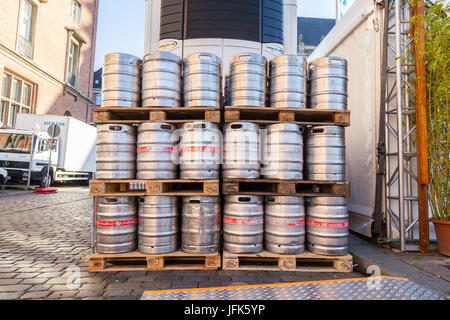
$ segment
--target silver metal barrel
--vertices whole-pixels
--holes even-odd
[[[115,124],[97,125],[96,165],[96,179],[134,179],[136,176],[136,131],[135,127],[129,125]]]
[[[224,197],[223,226],[223,249],[232,253],[257,253],[263,250],[264,220],[264,208],[262,196],[244,195],[233,195]]]
[[[199,106],[206,107],[220,107],[222,87],[221,74],[221,59],[214,54],[202,52],[188,55],[184,60],[184,107],[195,107]]]
[[[138,250],[143,253],[150,254],[154,254],[169,253],[177,250],[178,246],[178,233],[179,229],[178,224],[177,201],[177,197],[171,196],[148,196],[139,198],[139,211],[138,234]]]
[[[169,52],[158,51],[156,52],[150,52],[144,56],[142,76],[142,107],[180,107],[181,105],[182,94],[181,69],[182,60],[177,56]]]
[[[310,97],[310,107],[314,109],[337,109],[342,110],[347,109],[347,84],[348,80],[347,75],[347,60],[340,57],[326,57],[311,61],[309,65]]]
[[[278,56],[270,61],[270,107],[279,108],[306,108],[306,61],[304,57],[296,55],[285,55],[283,56]]]
[[[97,246],[97,252],[111,254],[130,252],[136,250],[137,230],[137,211],[135,197],[98,197],[97,218],[96,224]]]
[[[267,131],[267,135],[265,143],[263,143],[263,167],[261,170],[261,175],[270,179],[293,180],[299,180],[303,179],[303,128],[293,123],[282,123],[278,124],[270,125],[266,127]]]
[[[236,106],[250,106],[265,107],[267,98],[267,59],[261,55],[254,53],[243,53],[232,56],[230,67],[230,93],[231,105]]]
[[[102,106],[107,107],[138,107],[140,102],[141,80],[141,60],[134,56],[123,53],[113,53],[104,55],[102,77]]]
[[[221,233],[221,212],[220,199],[219,197],[197,196],[192,196],[190,197],[183,197],[182,214],[182,225],[181,229],[182,233],[182,251],[189,253],[198,253],[205,254],[218,252],[220,247]]]
[[[220,132],[217,124],[206,122],[193,122],[183,124],[182,128],[179,154],[180,168],[180,179],[219,179],[219,172],[222,141]]]
[[[306,239],[307,245],[307,250],[313,253],[328,255],[344,255],[348,253],[349,220],[346,199],[342,197],[316,197],[308,199],[307,203]]]
[[[222,171],[223,178],[259,178],[261,165],[260,160],[259,125],[248,122],[235,122],[233,123],[229,123],[224,126],[224,147]]]
[[[336,126],[318,126],[308,128],[305,148],[306,180],[313,180],[342,181],[346,180],[345,135],[345,128]]]
[[[273,253],[282,254],[299,254],[305,251],[305,209],[303,197],[287,196],[266,196],[264,223],[264,232],[265,249]]]
[[[173,158],[173,154],[177,152],[176,147],[177,141],[173,141],[173,132],[176,128],[176,126],[172,124],[162,123],[145,123],[140,125],[138,129],[137,146],[137,179],[176,179],[177,175],[177,168],[176,163]]]

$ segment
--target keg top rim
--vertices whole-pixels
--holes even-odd
[[[303,205],[305,202],[305,197],[289,196],[266,196],[265,199],[265,203],[268,204],[294,204]],[[270,197],[274,199],[274,201],[269,201]]]
[[[309,62],[309,68],[328,67],[333,66],[339,68],[347,68],[348,63],[346,59],[342,57],[334,56],[326,56],[328,57],[324,57],[313,60]]]
[[[210,122],[202,121],[197,121],[195,122],[191,122],[185,123],[182,125],[182,129],[188,129],[186,130],[197,129],[207,130],[210,129],[217,129],[219,128],[218,124]],[[198,128],[198,126],[202,126],[202,128]]]
[[[123,128],[128,129],[135,130],[135,127],[133,125],[121,124],[101,124],[97,125],[97,130],[100,131],[109,131],[109,127],[114,126],[122,127]]]
[[[260,125],[250,122],[243,121],[239,121],[235,122],[228,123],[225,125],[225,129],[236,129],[231,126],[242,125],[242,128],[235,128],[237,129],[257,130],[260,128]]]
[[[308,128],[308,134],[327,134],[344,135],[345,133],[345,128],[343,127],[331,125],[325,125],[321,126],[313,126]],[[313,132],[314,130],[319,131],[317,132]]]
[[[204,62],[210,64],[222,65],[221,64],[221,58],[216,55],[212,53],[206,52],[196,52],[198,53],[194,53],[190,54],[183,59],[185,62],[192,63],[197,63]],[[203,56],[211,58],[208,62],[207,59],[198,59]]]
[[[126,53],[114,52],[116,53],[109,53],[104,55],[103,62],[104,65],[110,63],[117,63],[118,61],[127,62],[131,64],[141,63],[141,59],[133,55]]]
[[[327,205],[331,205],[342,206],[347,205],[347,199],[344,197],[313,197],[308,199],[308,205],[322,205],[326,206]]]
[[[154,52],[149,52],[144,55],[144,63],[148,62],[148,61],[161,59],[162,60],[168,60],[176,63],[181,65],[182,61],[182,59],[178,56],[170,52],[164,51],[152,51]]]
[[[268,125],[265,127],[269,132],[272,131],[297,131],[301,133],[303,130],[303,126],[293,123],[276,123],[278,124],[274,124]]]
[[[255,53],[239,53],[241,54],[237,54],[232,57],[230,62],[232,66],[237,64],[246,63],[260,64],[266,66],[267,64],[267,60],[263,55]],[[243,57],[249,57],[249,59],[240,59]]]
[[[143,123],[138,126],[138,130],[139,132],[144,131],[155,129],[158,130],[169,130],[169,128],[165,129],[160,127],[165,126],[171,127],[170,128],[170,130],[175,130],[176,128],[177,127],[173,124],[171,124],[163,122],[150,122],[148,123]]]
[[[269,61],[271,66],[291,64],[294,63],[298,64],[302,64],[306,69],[306,58],[302,56],[292,54],[288,55],[283,55],[275,57]]]

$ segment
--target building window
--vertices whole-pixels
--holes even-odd
[[[74,20],[77,26],[80,26],[81,18],[81,6],[77,1],[73,0],[72,5],[72,17]]]
[[[101,105],[101,93],[96,93],[95,96],[95,104],[99,106]]]
[[[78,75],[79,61],[79,52],[80,54],[79,46],[73,41],[70,42],[68,57],[68,77],[67,82],[72,86],[76,88],[77,86]]]
[[[19,25],[19,29],[17,43],[17,48],[18,52],[26,56],[31,59],[33,56],[34,45],[33,44],[34,28],[34,24],[35,8],[29,0],[22,0],[21,12],[20,16]]]
[[[34,89],[33,85],[14,75],[4,72],[2,82],[2,88],[0,98],[0,124],[5,124],[14,128],[17,113],[30,113],[31,111],[32,98]]]

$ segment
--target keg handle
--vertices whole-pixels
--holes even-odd
[[[249,197],[239,197],[238,200],[240,202],[250,202],[251,200],[251,198]]]
[[[160,129],[165,130],[171,131],[173,129],[171,125],[163,124],[160,126]]]
[[[112,132],[117,131],[122,131],[123,129],[124,128],[120,125],[111,125],[109,126],[108,127],[108,131]]]
[[[195,129],[205,129],[206,127],[206,125],[204,124],[194,124],[193,127]]]
[[[324,131],[324,129],[322,128],[313,128],[312,131],[312,133],[323,133]]]
[[[105,202],[108,203],[118,203],[118,199],[116,198],[105,198]]]
[[[241,129],[243,127],[242,124],[233,124],[231,125],[231,129],[234,129],[232,130],[237,129]]]
[[[330,63],[333,64],[343,65],[344,63],[344,58],[337,57],[334,57],[330,58]]]
[[[190,200],[189,203],[198,204],[200,203],[200,200]]]
[[[240,55],[239,55],[238,59],[241,61],[250,61],[252,57],[250,54],[242,54]]]
[[[276,200],[272,197],[267,197],[266,200],[268,202],[273,202]]]
[[[209,54],[203,53],[199,55],[199,59],[202,60],[206,60],[210,61],[212,58],[213,57]]]

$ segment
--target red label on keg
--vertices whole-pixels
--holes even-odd
[[[224,223],[236,224],[241,225],[254,225],[263,224],[263,219],[240,219],[230,218],[224,217]]]
[[[137,150],[138,153],[146,153],[152,151],[152,148],[150,147],[138,147]],[[165,148],[160,151],[162,152],[173,152],[177,149],[174,147],[165,147]],[[153,150],[156,151],[158,150]]]
[[[288,224],[288,226],[304,226],[305,224],[305,220],[296,220],[295,223]]]
[[[316,221],[308,219],[307,220],[307,225],[314,226],[314,227],[333,228],[345,228],[349,226],[348,220],[347,222],[334,223],[321,221]]]
[[[137,219],[130,219],[132,220],[127,220],[109,221],[105,221],[97,220],[97,226],[108,227],[117,227],[124,226],[133,225],[137,224]]]
[[[180,153],[187,152],[219,152],[220,150],[220,148],[218,147],[204,146],[187,146],[189,147],[184,147],[180,148]]]

